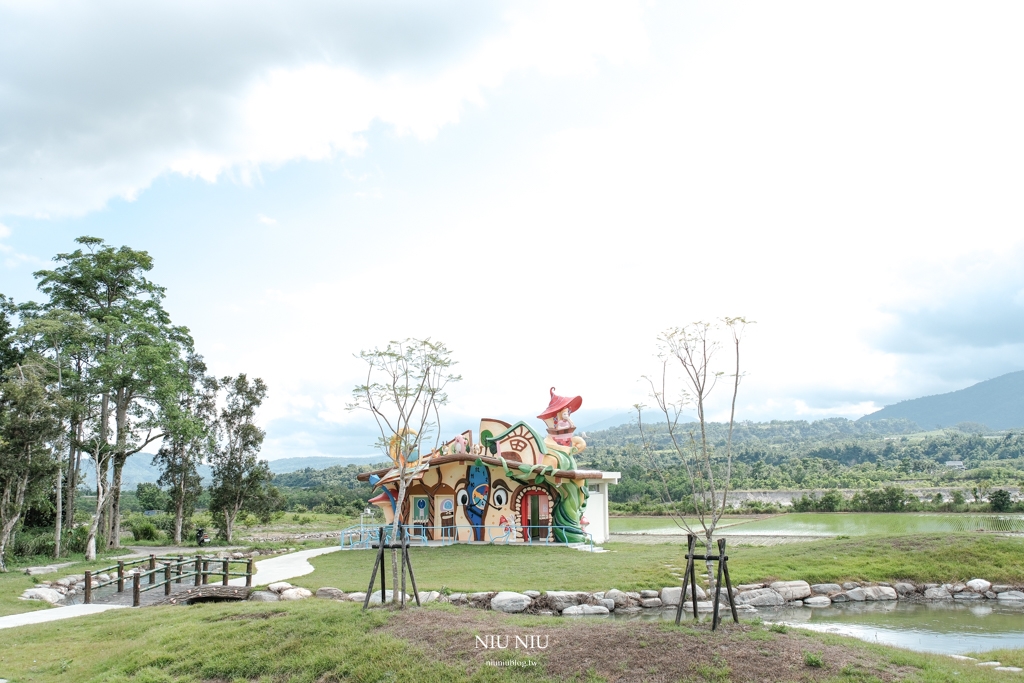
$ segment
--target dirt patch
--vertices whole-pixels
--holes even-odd
[[[216,620],[217,621],[232,621],[237,620],[241,621],[250,620],[264,620],[280,616],[284,616],[288,613],[284,611],[274,611],[272,612],[257,612],[241,614],[228,615]]]
[[[526,668],[530,659],[549,676],[567,680],[586,679],[595,675],[610,681],[730,681],[734,683],[799,680],[816,682],[845,673],[875,676],[882,681],[899,681],[911,672],[894,667],[869,651],[843,645],[827,645],[810,634],[793,631],[777,633],[750,624],[722,624],[715,633],[705,624],[679,629],[656,622],[558,618],[550,625],[527,626],[505,614],[473,610],[445,611],[433,609],[411,609],[395,614],[381,630],[425,648],[427,655],[449,664],[464,665],[468,674],[494,661],[515,662],[511,666]],[[807,654],[821,666],[809,666]]]

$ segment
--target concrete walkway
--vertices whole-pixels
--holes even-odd
[[[308,562],[309,558],[341,550],[336,546],[302,551],[273,557],[255,563],[256,572],[253,578],[253,585],[265,585],[313,573],[314,567]],[[0,629],[53,621],[88,615],[125,607],[117,604],[78,604],[0,617]],[[245,578],[238,578],[230,581],[231,585],[245,585]]]

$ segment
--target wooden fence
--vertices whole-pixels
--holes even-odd
[[[130,580],[134,607],[141,605],[140,593],[163,587],[165,597],[171,594],[173,584],[192,583],[196,586],[207,585],[213,576],[226,587],[232,577],[246,577],[246,587],[251,587],[254,570],[253,558],[240,560],[198,555],[191,557],[158,557],[152,554],[148,557],[132,561],[119,561],[116,565],[85,572],[84,589],[84,603],[92,604],[93,590],[115,584],[118,593],[124,592],[126,581]],[[106,581],[94,582],[93,577],[100,574],[112,574],[116,569],[116,574]],[[233,571],[233,566],[243,565],[244,571]]]

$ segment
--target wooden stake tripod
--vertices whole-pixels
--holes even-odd
[[[729,598],[729,604],[734,622],[738,624],[738,615],[734,604],[732,586],[727,564],[728,557],[725,553],[726,540],[722,538],[717,540],[719,555],[694,554],[696,537],[692,534],[688,534],[688,544],[687,563],[682,586],[682,591],[676,613],[675,624],[679,626],[685,601],[688,584],[691,588],[693,617],[698,618],[695,566],[695,560],[709,560],[718,562],[717,578],[713,606],[713,613],[712,630],[716,629],[719,622],[719,610],[723,571]]]
[[[385,527],[379,527],[379,542],[371,547],[376,547],[378,550],[366,595],[364,599],[363,610],[367,609],[371,595],[374,591],[374,586],[379,569],[381,582],[381,601],[382,605],[386,604],[386,569],[384,565],[384,549],[401,549],[401,586],[400,609],[405,607],[405,585],[406,567],[408,570],[417,606],[421,606],[410,556],[408,552],[409,542],[404,528],[399,526],[399,543],[385,543]]]

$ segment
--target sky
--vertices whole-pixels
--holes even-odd
[[[261,413],[267,458],[372,453],[374,427],[345,407],[364,375],[357,353],[407,336],[441,339],[452,351],[464,380],[451,386],[441,431],[471,428],[481,416],[530,419],[546,408],[549,390],[585,398],[575,423],[582,427],[651,400],[642,377],[659,371],[657,337],[665,328],[729,316],[746,316],[738,420],[855,418],[900,400],[949,391],[1024,367],[1024,163],[1024,6],[1016,2],[562,2],[396,1],[350,2],[0,2],[0,291],[20,301],[40,300],[32,274],[85,234],[150,252],[173,321],[189,328],[212,373],[262,376],[271,390]],[[711,400],[711,417],[727,416],[728,392],[719,387]]]

